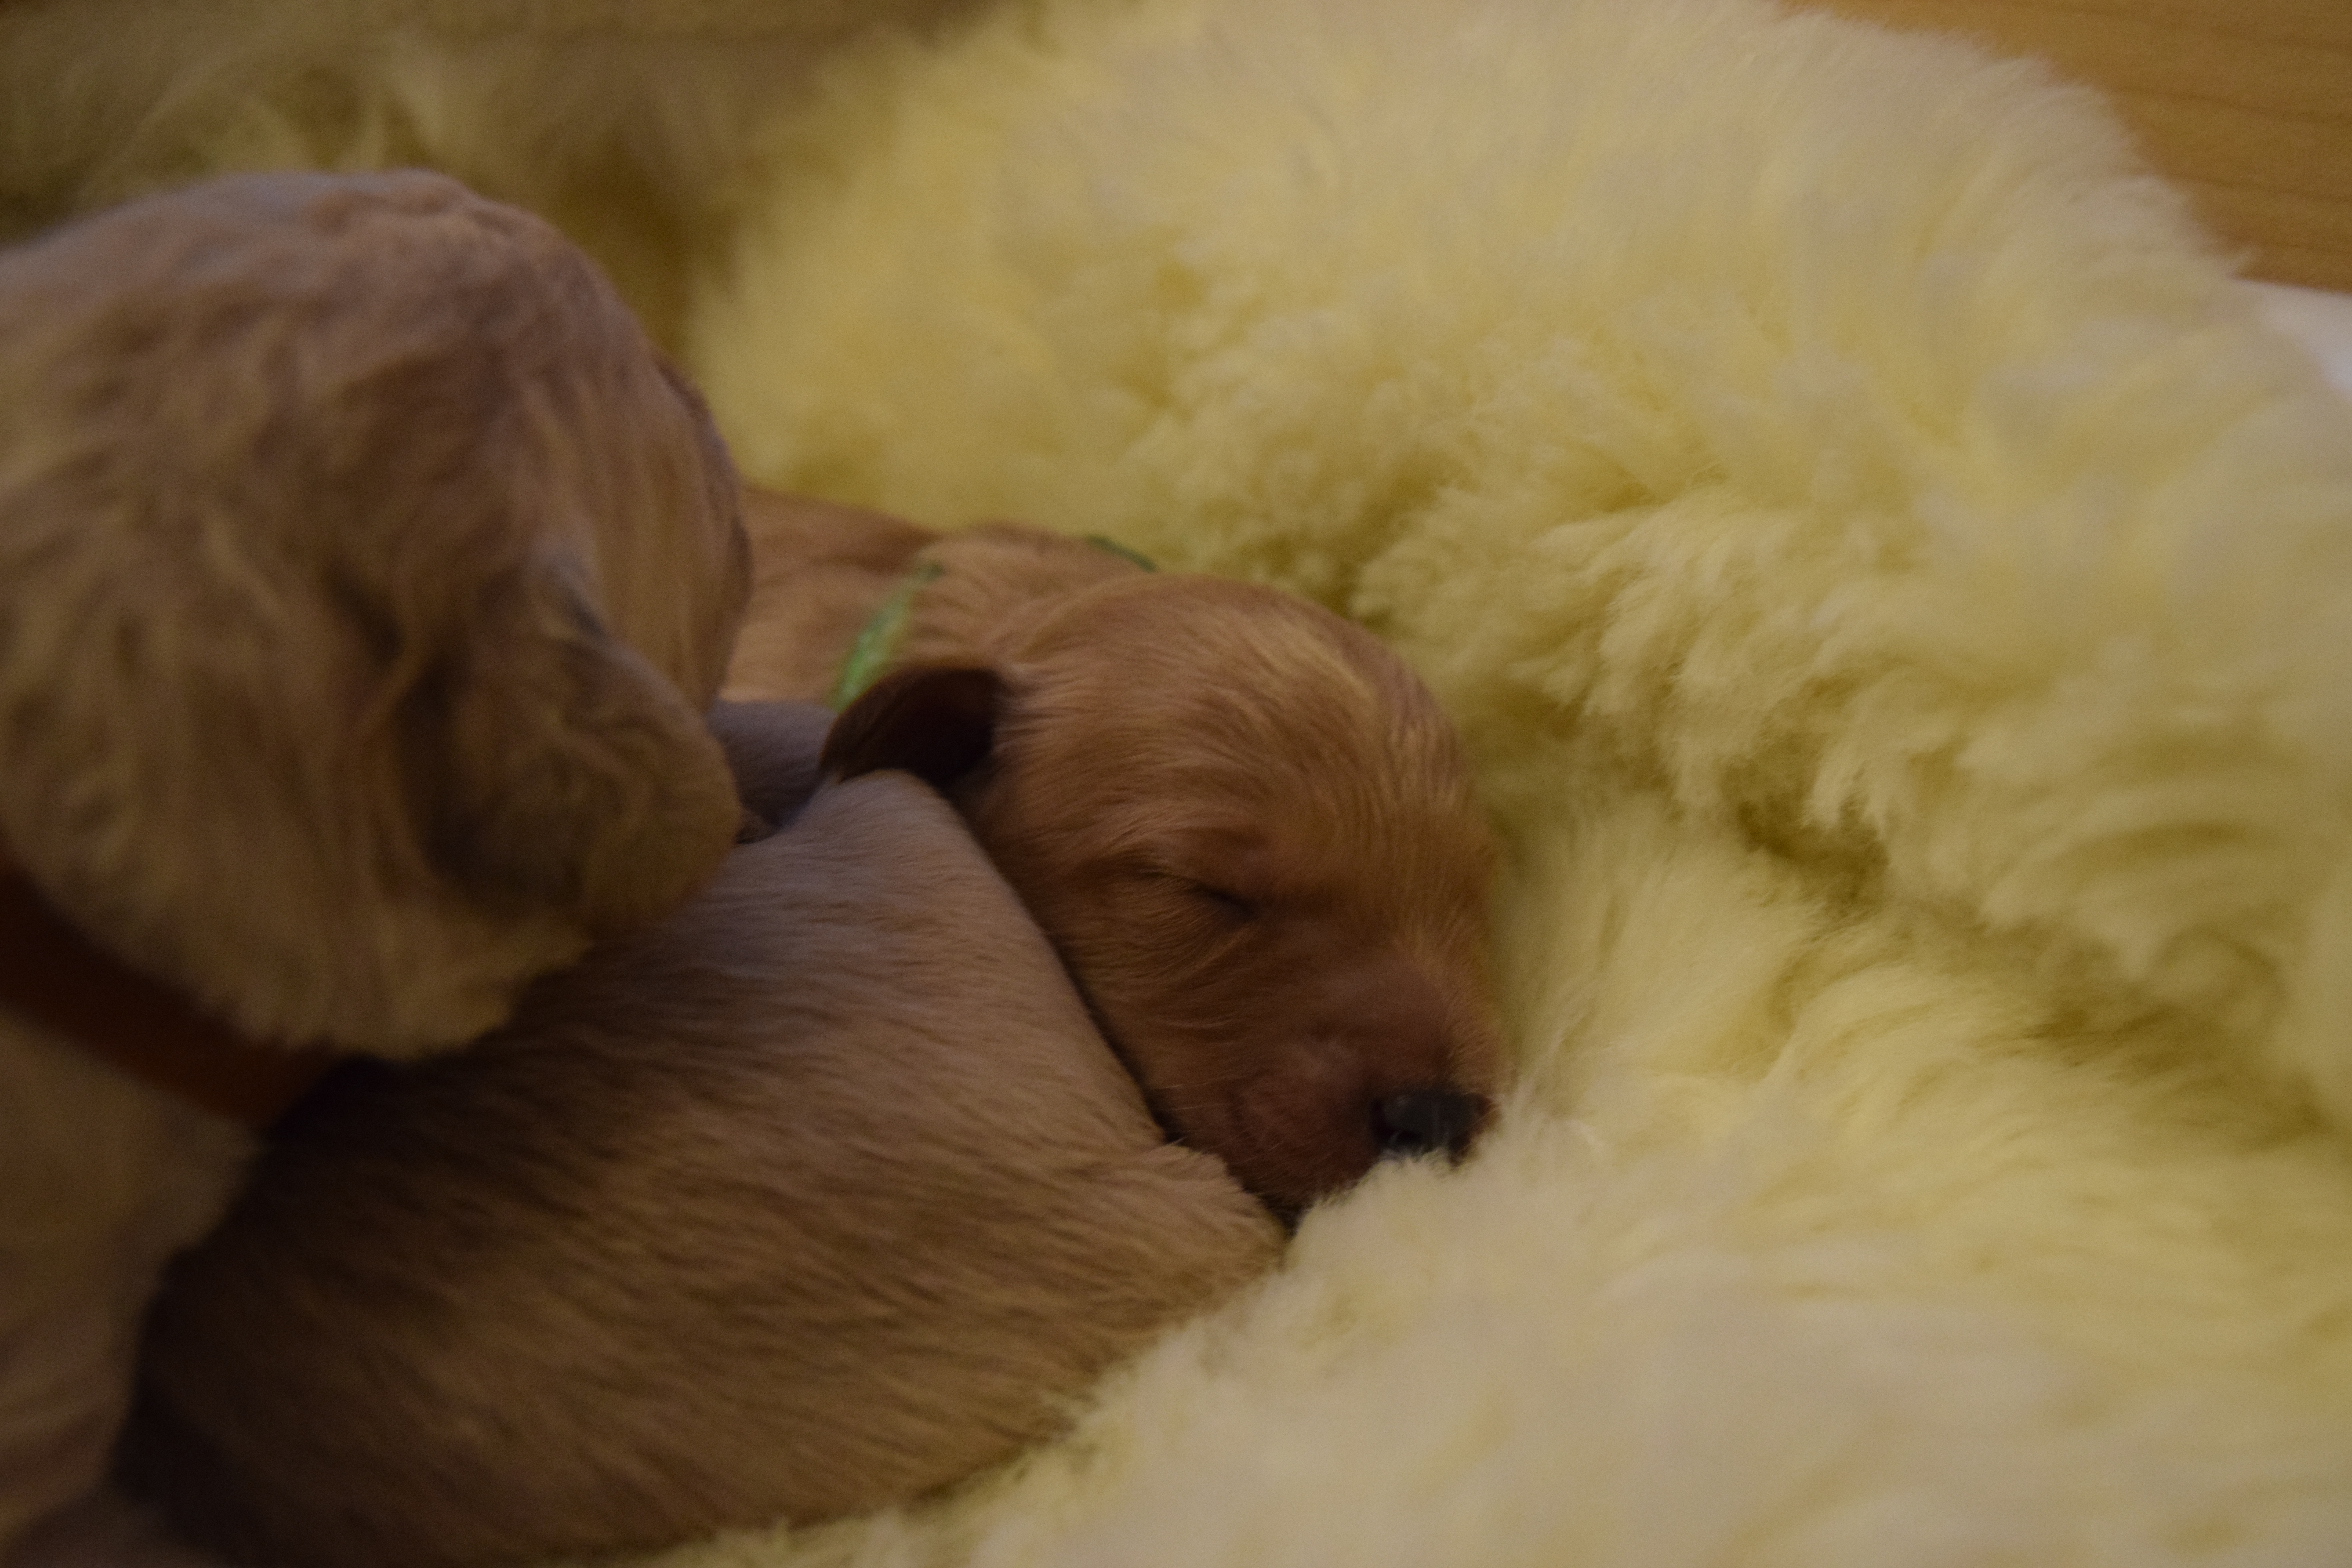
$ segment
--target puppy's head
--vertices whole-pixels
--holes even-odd
[[[840,718],[827,748],[834,772],[905,765],[950,789],[997,864],[1055,944],[1105,1029],[1173,1132],[1222,1156],[1242,1183],[1279,1208],[1295,1209],[1352,1182],[1390,1149],[1462,1149],[1485,1121],[1501,1069],[1484,968],[1492,843],[1474,804],[1456,738],[1423,687],[1375,638],[1322,609],[1261,588],[1200,578],[1136,575],[1069,595],[1011,640],[998,667],[911,668],[887,678]]]
[[[574,955],[593,934],[652,918],[685,896],[725,853],[737,816],[722,758],[697,718],[715,690],[748,580],[732,472],[698,399],[658,359],[604,279],[550,227],[434,175],[240,177],[129,205],[0,257],[0,840],[86,933],[256,1034],[401,1055],[467,1037],[499,1021],[520,982]]]

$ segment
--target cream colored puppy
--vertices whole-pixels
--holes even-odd
[[[233,1194],[256,1121],[291,1091],[288,1047],[412,1058],[498,1025],[525,981],[676,905],[718,864],[739,816],[722,757],[697,718],[716,687],[742,601],[745,570],[732,472],[697,396],[665,369],[602,276],[547,226],[435,175],[236,178],[125,205],[0,256],[0,1559],[32,1521],[95,1481],[121,1414],[138,1319],[164,1258],[207,1230]]]

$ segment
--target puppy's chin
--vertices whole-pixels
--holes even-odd
[[[1309,1071],[1292,1074],[1264,1074],[1239,1084],[1213,1100],[1169,1114],[1171,1129],[1184,1143],[1218,1154],[1237,1181],[1276,1213],[1292,1219],[1316,1202],[1349,1188],[1369,1173],[1382,1152],[1374,1134],[1371,1106],[1357,1091],[1334,1089],[1325,1074]]]
[[[1233,1038],[1208,1054],[1147,1035],[1125,1051],[1163,1124],[1180,1142],[1218,1156],[1239,1183],[1276,1212],[1290,1217],[1356,1184],[1385,1155],[1431,1154],[1459,1158],[1492,1117],[1492,1074],[1470,1070],[1409,1082],[1399,1079],[1379,1046],[1329,1037],[1266,1037]]]

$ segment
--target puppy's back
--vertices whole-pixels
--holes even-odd
[[[193,1538],[249,1561],[415,1568],[658,1545],[782,1517],[806,1521],[882,1504],[960,1479],[1054,1428],[1068,1398],[1159,1328],[1262,1268],[1279,1245],[1276,1227],[1209,1157],[1167,1145],[1023,910],[940,801],[899,774],[880,774],[820,794],[785,833],[737,851],[709,892],[661,928],[602,948],[583,969],[543,984],[498,1039],[422,1069],[355,1069],[293,1125],[222,1231],[176,1268],[153,1317],[127,1468]]]
[[[879,607],[903,590],[910,596],[903,639],[880,656],[887,663],[976,664],[1040,607],[1076,590],[1137,573],[1136,558],[1089,542],[1017,524],[986,523],[942,535],[888,515],[858,508],[751,488],[744,492],[744,518],[754,571],[751,602],[727,671],[725,695],[735,700],[824,700],[834,690],[845,658]]]
[[[823,700],[831,689],[842,657],[877,605],[887,598],[921,549],[937,536],[919,527],[876,511],[752,489],[744,491],[743,513],[752,567],[751,600],[730,661],[722,694],[734,700]]]

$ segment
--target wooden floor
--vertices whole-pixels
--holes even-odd
[[[2155,163],[2190,192],[2207,223],[2251,252],[2250,272],[2276,280],[2352,291],[2352,0],[1811,0],[1830,9],[1893,25],[1968,34],[2004,53],[2038,55],[2110,92]]]

